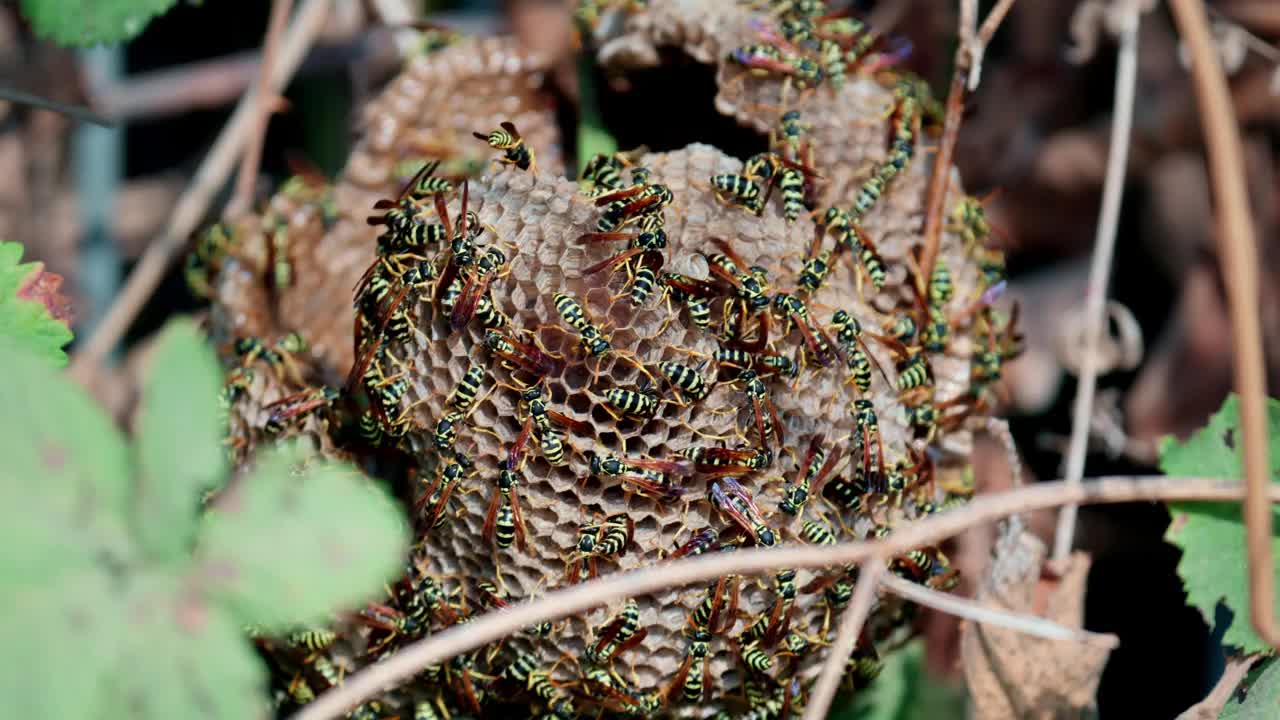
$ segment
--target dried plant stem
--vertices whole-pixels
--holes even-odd
[[[1067,626],[1032,615],[1015,613],[980,604],[970,599],[933,590],[893,575],[887,574],[881,578],[881,585],[887,590],[903,598],[954,616],[982,624],[1004,628],[1036,637],[1052,640],[1065,640],[1080,643],[1085,643],[1111,648],[1118,646],[1118,640],[1114,635],[1095,633]]]
[[[1229,658],[1222,675],[1205,699],[1192,706],[1178,716],[1177,720],[1215,720],[1234,692],[1257,659],[1257,655]]]
[[[1072,429],[1064,473],[1067,483],[1079,483],[1083,476],[1098,374],[1100,336],[1102,332],[1106,307],[1106,294],[1114,253],[1127,161],[1135,95],[1139,12],[1134,3],[1122,3],[1113,114],[1102,200],[1091,262],[1084,316],[1084,340],[1073,412]],[[1054,562],[1064,563],[1071,552],[1078,509],[1074,504],[1067,504],[1059,513],[1052,556]]]
[[[927,198],[923,245],[920,261],[920,271],[915,280],[918,297],[926,297],[928,279],[932,274],[940,246],[945,203],[954,153],[963,114],[966,70],[969,66],[969,45],[976,32],[977,16],[977,0],[961,0],[957,49],[955,53],[942,133],[934,161]]]
[[[160,282],[170,263],[203,218],[212,199],[229,175],[252,128],[257,109],[257,100],[251,92],[242,99],[175,207],[163,234],[151,243],[96,331],[73,359],[70,372],[80,383],[86,383],[96,368],[114,347]],[[284,38],[270,77],[271,92],[279,92],[301,63],[303,57],[322,28],[329,9],[330,0],[305,0]]]
[[[225,209],[224,216],[229,219],[238,218],[252,208],[254,186],[260,164],[271,107],[270,98],[274,94],[269,87],[278,46],[292,8],[293,0],[274,0],[264,41],[263,54],[257,82],[253,91],[255,100],[252,125],[242,159],[234,194]]]
[[[1273,615],[1274,583],[1271,546],[1272,524],[1270,504],[1267,500],[1269,468],[1266,405],[1266,385],[1259,312],[1258,252],[1246,190],[1245,169],[1240,138],[1227,85],[1201,0],[1169,0],[1179,32],[1190,52],[1192,77],[1206,139],[1210,174],[1218,220],[1218,240],[1223,263],[1232,335],[1235,388],[1240,400],[1245,479],[1248,490],[1244,505],[1250,581],[1250,617],[1255,630],[1270,646],[1280,648],[1280,638]]]
[[[883,561],[877,558],[868,558],[859,565],[858,582],[850,605],[843,613],[835,640],[828,649],[820,674],[815,684],[804,713],[803,720],[822,720],[826,715],[844,674],[847,661],[855,648],[865,622],[876,598],[876,589],[885,566]]]
[[[1071,502],[1082,504],[1145,501],[1240,501],[1246,492],[1238,481],[1204,478],[1136,477],[1100,477],[1088,483],[1047,482],[975,498],[968,505],[921,520],[874,541],[849,542],[823,547],[806,546],[745,550],[705,555],[612,575],[548,593],[538,599],[514,605],[497,613],[490,613],[405,646],[394,655],[349,677],[343,685],[326,693],[294,715],[294,720],[321,720],[335,718],[366,699],[419,673],[423,668],[500,639],[536,622],[552,621],[638,594],[676,588],[729,574],[754,574],[778,568],[817,568],[860,563],[870,558],[889,558],[918,547],[935,544],[975,526],[1015,514],[1055,507]],[[1280,485],[1268,489],[1272,499],[1280,501]]]
[[[970,47],[970,66],[967,85],[969,91],[977,90],[980,80],[983,60],[986,49],[998,28],[1014,4],[1015,0],[998,0],[997,4],[992,9],[982,23]]]

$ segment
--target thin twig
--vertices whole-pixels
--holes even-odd
[[[47,110],[67,116],[78,121],[108,128],[114,127],[116,123],[111,119],[101,116],[86,107],[65,103],[10,87],[0,86],[0,100],[4,100],[41,109]]]
[[[253,123],[243,155],[234,193],[224,210],[224,218],[231,220],[237,219],[252,208],[255,182],[260,165],[268,122],[272,111],[270,100],[275,93],[269,89],[269,81],[278,47],[292,8],[293,0],[274,0],[264,41],[262,62],[259,69],[259,76],[253,92],[255,97],[255,109]]]
[[[908,600],[960,618],[987,625],[999,627],[1050,640],[1064,640],[1109,648],[1118,646],[1118,640],[1114,635],[1095,633],[1071,627],[1032,615],[1011,612],[981,604],[971,599],[936,591],[891,574],[884,574],[880,582],[885,589]]]
[[[961,0],[957,48],[953,62],[952,76],[948,96],[942,133],[934,160],[927,200],[923,247],[920,260],[920,271],[915,280],[918,297],[925,297],[928,281],[932,274],[940,246],[946,196],[949,183],[949,178],[962,117],[965,91],[965,79],[969,56],[968,51],[969,43],[976,32],[977,16],[977,0]]]
[[[211,201],[230,173],[253,125],[258,103],[252,95],[247,95],[239,104],[176,206],[163,234],[152,242],[95,332],[73,359],[70,371],[73,377],[85,384],[94,370],[114,347],[160,282],[169,265],[204,216]],[[307,0],[298,13],[284,39],[271,76],[270,89],[278,93],[295,71],[323,25],[331,0]]]
[[[680,587],[729,574],[755,574],[778,568],[817,568],[861,563],[871,557],[888,558],[914,548],[935,544],[977,525],[1015,514],[1055,507],[1071,501],[1082,504],[1145,501],[1239,501],[1246,494],[1240,481],[1201,478],[1139,477],[1100,477],[1088,483],[1069,485],[1063,482],[1047,482],[975,498],[966,506],[930,516],[874,541],[847,542],[831,546],[799,546],[770,549],[750,549],[695,557],[611,575],[548,593],[540,598],[511,606],[497,613],[486,613],[463,625],[455,626],[403,647],[393,655],[349,677],[344,684],[322,695],[293,716],[293,720],[324,720],[337,717],[359,703],[419,673],[423,668],[508,636],[519,629],[543,621],[552,621],[639,594]],[[1270,488],[1270,498],[1280,501],[1280,485]]]
[[[1271,544],[1272,527],[1271,508],[1266,496],[1270,484],[1266,408],[1267,394],[1259,315],[1258,252],[1247,195],[1241,142],[1227,85],[1200,0],[1170,0],[1170,6],[1181,35],[1192,56],[1191,71],[1206,140],[1211,181],[1218,220],[1218,244],[1223,263],[1233,348],[1234,385],[1240,401],[1245,479],[1248,491],[1244,506],[1250,582],[1250,617],[1257,632],[1270,646],[1280,648],[1280,638],[1273,615],[1274,585]]]
[[[812,691],[802,720],[821,720],[825,718],[844,674],[848,659],[854,650],[876,597],[876,588],[885,566],[881,559],[872,557],[862,562],[859,568],[857,585],[849,607],[844,611],[835,639],[829,648],[819,676]]]
[[[984,20],[973,41],[970,51],[970,66],[968,80],[968,90],[972,92],[977,89],[979,84],[985,51],[996,31],[1013,5],[1015,0],[999,0]]]
[[[1251,667],[1257,659],[1257,654],[1243,657],[1234,657],[1229,659],[1220,678],[1205,699],[1192,706],[1178,716],[1176,720],[1215,720],[1232,696],[1239,685],[1247,675]]]
[[[1139,14],[1135,3],[1124,3],[1121,9],[1120,30],[1113,113],[1107,165],[1086,297],[1084,321],[1085,332],[1073,414],[1072,432],[1066,461],[1065,476],[1068,483],[1079,482],[1083,476],[1099,365],[1099,347],[1106,306],[1106,294],[1114,253],[1127,161],[1135,95]],[[1068,504],[1059,513],[1052,558],[1055,562],[1064,564],[1072,549],[1078,507]]]

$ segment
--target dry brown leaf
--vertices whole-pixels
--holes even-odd
[[[965,675],[976,716],[985,720],[1014,719],[1021,720],[1083,718],[1095,707],[1096,689],[1110,652],[1109,646],[1032,638],[1008,629],[965,624],[962,630],[961,650]],[[1019,518],[1013,518],[1002,528],[989,574],[976,596],[978,601],[1014,612],[1028,612],[1071,627],[1082,627],[1083,601],[1090,560],[1085,553],[1074,553],[1055,581],[1041,581],[1046,548],[1042,541],[1027,532]]]

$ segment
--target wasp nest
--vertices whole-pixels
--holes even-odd
[[[763,131],[776,129],[783,110],[799,108],[817,147],[815,212],[787,221],[778,187],[758,215],[716,193],[714,176],[759,178],[757,169],[706,144],[629,156],[619,179],[622,200],[596,202],[562,172],[551,111],[540,100],[542,64],[505,41],[467,41],[414,61],[366,112],[365,134],[326,206],[295,191],[276,196],[264,228],[287,226],[291,280],[272,275],[270,257],[241,250],[220,264],[216,325],[229,335],[273,337],[295,330],[310,342],[313,364],[296,373],[337,386],[355,363],[346,392],[296,396],[286,372],[248,384],[231,417],[246,447],[278,431],[319,435],[324,448],[379,464],[391,454],[410,466],[408,490],[420,536],[409,578],[385,602],[365,610],[355,649],[371,657],[493,605],[495,587],[514,603],[586,576],[654,565],[676,552],[866,537],[935,511],[963,491],[938,480],[968,455],[969,437],[958,419],[973,410],[977,353],[1005,332],[979,300],[989,282],[959,234],[944,232],[937,266],[949,271],[949,288],[938,275],[924,298],[914,289],[929,165],[918,152],[890,181],[860,223],[862,241],[836,252],[838,231],[814,223],[832,201],[844,205],[892,157],[887,139],[903,131],[902,100],[880,83],[852,73],[841,89],[791,90],[788,106],[777,78],[736,80],[723,55],[752,41],[746,11],[730,4],[654,2],[649,10],[627,18],[601,51],[609,64],[644,61],[644,47],[678,46],[703,63],[720,63],[718,108]],[[466,714],[513,702],[565,717],[598,713],[708,715],[716,711],[777,713],[780,693],[799,703],[823,656],[830,623],[854,577],[801,571],[795,578],[744,578],[737,602],[706,587],[672,589],[529,631],[427,673],[385,703],[425,702]],[[393,198],[404,178],[401,161],[438,152],[485,154],[508,159],[439,197],[455,239],[394,255],[395,222],[369,227],[375,201]],[[855,685],[867,680],[875,650],[909,619],[904,607],[885,597],[874,612],[852,668]],[[895,571],[938,587],[950,580],[944,555],[932,548],[896,561]],[[584,272],[635,243],[642,230],[664,230],[666,242],[611,268]],[[506,123],[522,132],[524,144],[496,153],[470,135]],[[833,460],[806,504],[794,494],[812,459],[811,447]],[[815,291],[805,287],[801,268],[829,250],[830,270]],[[456,292],[487,282],[474,318],[460,310]],[[861,343],[847,344],[834,318],[842,310],[864,329]],[[414,227],[441,224],[434,196],[424,193]],[[708,386],[682,392],[665,363],[677,363]],[[865,391],[850,381],[852,359],[863,348],[870,357]],[[587,241],[604,217],[620,223],[626,239]],[[637,305],[631,293],[642,268],[654,269],[652,292]],[[705,667],[708,685],[698,694],[672,682]],[[861,249],[885,267],[882,287],[876,288]],[[709,324],[699,328],[689,298],[709,304]],[[352,314],[352,288],[379,296]],[[793,316],[777,298],[787,291],[809,315]],[[697,614],[701,602],[719,596],[714,623]],[[767,307],[751,306],[752,282],[763,281]],[[313,684],[336,682],[309,655]],[[626,546],[604,550],[612,528],[624,531]],[[521,147],[536,152],[537,175],[526,169]],[[242,232],[269,247],[270,233],[252,227]],[[948,336],[929,325],[948,318]],[[507,513],[518,503],[522,527]]]

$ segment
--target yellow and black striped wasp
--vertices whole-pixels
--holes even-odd
[[[720,252],[704,253],[710,271],[714,277],[728,286],[734,295],[726,305],[725,317],[726,333],[732,336],[742,348],[756,353],[768,344],[770,296],[766,270],[759,266],[749,266],[732,248],[728,241],[721,238],[712,238],[711,242]],[[760,320],[756,339],[750,343],[744,341],[746,330],[745,324],[748,317],[755,317]],[[736,327],[731,329],[726,326],[735,321]],[[737,305],[737,312],[729,311]]]
[[[782,427],[767,388],[754,370],[746,370],[739,374],[737,380],[743,384],[744,391],[752,403],[752,415],[761,447],[769,450],[770,446],[769,436],[773,436],[779,447],[783,447],[783,436]]]
[[[665,207],[673,201],[674,197],[669,187],[659,183],[648,183],[648,171],[637,174],[633,172],[633,179],[638,180],[633,185],[605,193],[594,199],[594,204],[602,209],[596,225],[597,232],[609,233],[649,215],[660,215]]]
[[[276,435],[282,432],[288,425],[300,425],[306,418],[315,413],[330,408],[340,396],[337,390],[326,386],[312,388],[287,396],[269,404],[263,408],[267,413],[267,418],[264,424],[264,431],[269,434]]]
[[[686,703],[700,703],[706,689],[710,686],[710,643],[712,639],[711,633],[705,628],[695,627],[690,637],[684,661],[671,680],[664,695],[668,702],[677,692]]]
[[[513,332],[489,329],[483,339],[483,346],[505,366],[511,369],[518,369],[529,373],[539,380],[547,376],[558,374],[564,368],[561,359],[538,346],[535,338],[533,343],[525,343],[515,338]]]
[[[682,459],[664,460],[645,458],[620,458],[611,454],[603,456],[588,450],[587,455],[591,476],[602,479],[616,478],[639,493],[653,497],[664,502],[671,502],[679,499],[683,496],[684,488],[671,484],[669,476],[689,474],[692,470],[692,463]]]
[[[514,165],[521,170],[529,171],[536,176],[536,160],[534,152],[526,143],[514,125],[509,121],[502,121],[498,128],[486,134],[472,132],[473,136],[486,142],[491,148],[503,151],[502,157],[498,158],[498,162]]]
[[[463,480],[472,474],[475,465],[470,457],[460,452],[455,452],[453,460],[447,463],[442,463],[438,478],[430,492],[424,492],[415,505],[415,512],[420,513],[429,507],[425,523],[426,528],[434,528],[440,526],[444,520],[450,497]]]
[[[470,267],[460,295],[452,309],[450,323],[452,331],[456,332],[466,326],[474,315],[482,300],[488,296],[488,290],[493,280],[502,274],[503,268],[507,266],[507,257],[498,247],[491,246],[479,254],[474,264]]]
[[[648,635],[647,628],[639,628],[639,607],[634,599],[628,599],[617,616],[602,628],[597,628],[594,634],[593,642],[586,647],[585,656],[589,663],[601,666],[606,666],[621,653],[640,644]]]
[[[492,542],[500,549],[510,548],[514,543],[521,552],[527,550],[525,526],[520,508],[518,488],[519,479],[516,473],[520,471],[525,448],[528,442],[529,433],[523,430],[509,451],[508,455],[501,468],[486,513],[481,535],[485,542]]]
[[[626,268],[632,280],[632,305],[642,305],[648,298],[657,282],[657,272],[664,265],[665,257],[661,251],[668,245],[662,214],[649,214],[641,218],[639,232],[598,232],[582,234],[579,238],[579,242],[611,242],[625,239],[629,241],[629,248],[583,270],[584,276],[621,267]]]
[[[625,555],[634,538],[635,522],[627,513],[617,513],[606,516],[603,520],[582,525],[578,531],[578,541],[575,547],[575,558],[569,562],[568,582],[574,584],[578,583],[583,567],[587,570],[588,578],[598,577],[598,562],[599,558],[621,557]]]
[[[729,476],[738,476],[766,469],[773,464],[774,454],[770,449],[764,447],[758,448],[741,447],[737,448],[692,446],[684,449],[681,454],[694,463],[694,469],[697,473],[714,478]]]
[[[814,320],[805,301],[797,294],[782,292],[775,295],[773,302],[774,309],[781,318],[783,326],[783,336],[790,332],[792,325],[799,330],[810,353],[819,364],[825,366],[829,365],[834,357],[838,356],[838,349],[827,335],[825,329]]]
[[[814,437],[810,443],[804,459],[797,468],[794,482],[789,480],[784,484],[783,497],[778,506],[781,511],[793,516],[801,515],[809,498],[820,493],[841,455],[838,449],[829,454],[823,447],[824,437]]]
[[[709,484],[708,494],[713,507],[734,522],[753,542],[764,547],[770,547],[776,544],[776,534],[768,526],[750,494],[733,477],[722,477]]]

